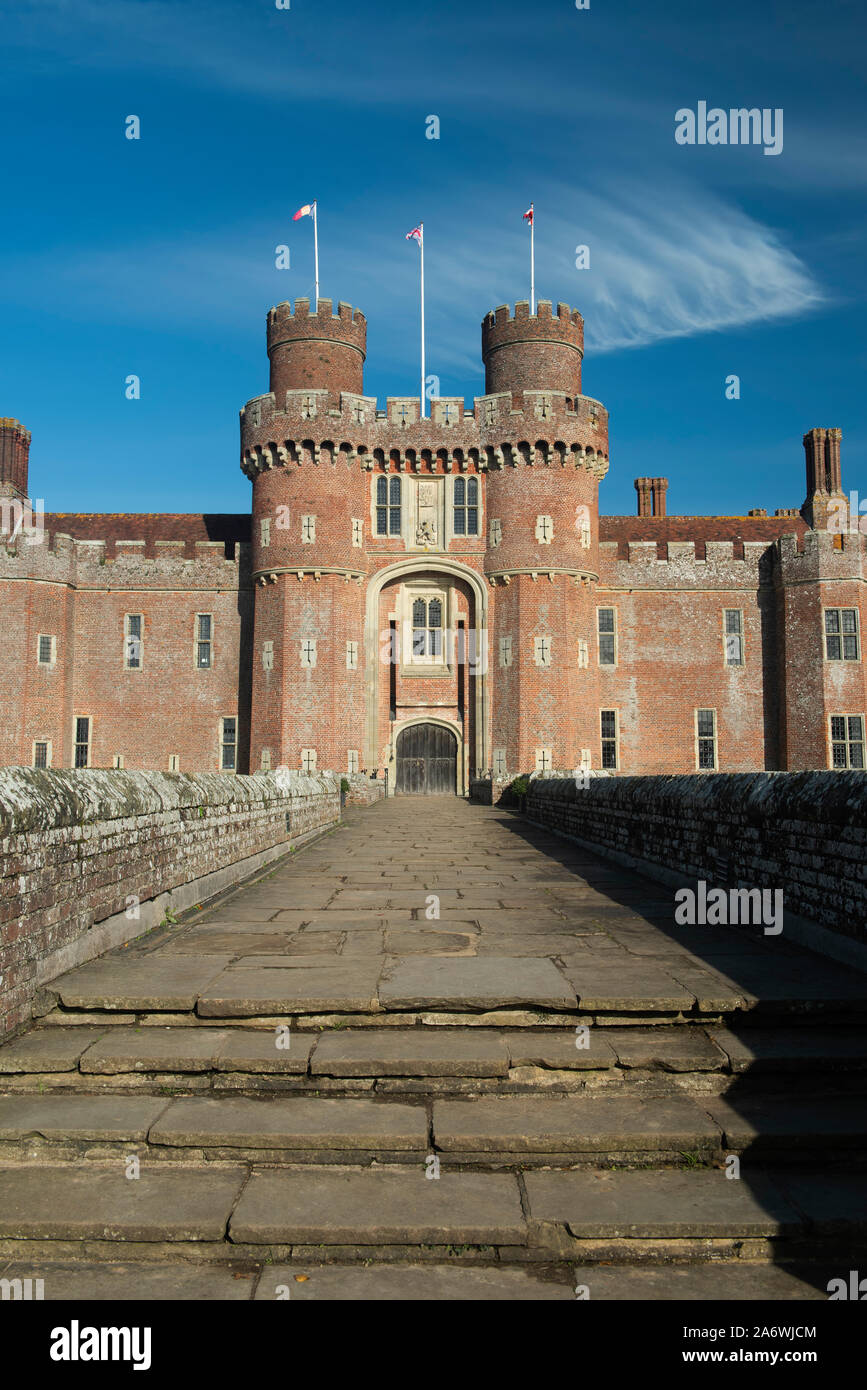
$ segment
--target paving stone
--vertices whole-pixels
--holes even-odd
[[[392,930],[387,933],[385,946],[390,955],[403,956],[416,954],[455,955],[463,955],[474,954],[477,948],[477,934],[450,932]]]
[[[390,918],[382,914],[367,914],[359,912],[355,915],[339,915],[332,913],[310,914],[304,928],[305,935],[326,936],[335,943],[339,942],[340,936],[344,931],[381,931],[390,920],[403,921],[403,917],[397,914]]]
[[[43,1282],[44,1301],[68,1301],[77,1303],[92,1301],[248,1301],[252,1299],[259,1277],[257,1270],[214,1262],[193,1264],[181,1260],[171,1263],[134,1262],[128,1263],[89,1263],[83,1259],[68,1263],[40,1260],[27,1264],[20,1262],[0,1263],[0,1278],[10,1279],[40,1278]]]
[[[796,1029],[775,1028],[751,1029],[737,1033],[728,1028],[710,1028],[709,1036],[730,1059],[732,1070],[738,1073],[764,1071],[800,1071],[806,1066],[822,1070],[845,1069],[862,1069],[867,1067],[867,1038],[852,1031],[825,1031],[815,1027]],[[2,1053],[0,1053],[0,1069],[2,1069]]]
[[[138,1180],[127,1179],[123,1164],[116,1163],[109,1169],[90,1163],[76,1166],[53,1167],[49,1177],[41,1167],[0,1168],[0,1237],[19,1239],[71,1239],[163,1241],[222,1241],[231,1211],[247,1173],[239,1168],[155,1169],[143,1165]]]
[[[246,930],[238,926],[227,929],[218,927],[198,926],[190,931],[174,938],[159,948],[158,954],[162,956],[168,954],[191,954],[200,955],[204,952],[220,953],[227,956],[260,953],[285,953],[288,937],[285,933],[264,934],[260,932]]]
[[[510,1030],[505,1036],[512,1068],[530,1066],[561,1070],[591,1070],[612,1068],[618,1060],[608,1038],[608,1030],[591,1027],[581,1036],[586,1038],[588,1046],[580,1048],[576,1046],[576,1031],[547,1030],[535,1032],[530,1030]]]
[[[384,1031],[368,1029],[323,1033],[319,1038],[311,1062],[311,1073],[349,1077],[391,1076],[478,1076],[504,1076],[508,1074],[509,1060],[505,1039],[493,1032],[407,1028]]]
[[[227,968],[227,975],[252,970],[261,971],[274,969],[279,970],[317,969],[327,968],[332,964],[331,951],[318,952],[314,951],[308,954],[254,954],[233,962]]]
[[[290,1301],[575,1301],[573,1284],[563,1277],[543,1278],[531,1270],[503,1266],[463,1268],[432,1263],[412,1264],[398,1262],[356,1266],[291,1264],[265,1266],[255,1296],[257,1301],[274,1300],[279,1291],[288,1289]]]
[[[310,1054],[318,1035],[292,1028],[288,1034],[276,1030],[231,1028],[226,1031],[226,1041],[220,1048],[214,1062],[214,1070],[221,1073],[234,1072],[265,1074],[303,1074],[307,1072]],[[288,1036],[289,1046],[277,1046],[278,1035],[282,1042]]]
[[[572,1266],[573,1285],[586,1287],[591,1301],[612,1300],[637,1301],[732,1301],[757,1302],[795,1300],[827,1300],[827,1286],[834,1273],[830,1268],[805,1264],[789,1267],[738,1259],[729,1261],[607,1266],[600,1264]]]
[[[863,1098],[807,1095],[740,1095],[702,1097],[701,1104],[724,1131],[726,1145],[740,1150],[749,1146],[774,1147],[796,1145],[813,1148],[817,1147],[863,1145],[867,1139],[867,1106]]]
[[[65,1072],[76,1070],[81,1053],[104,1034],[105,1028],[68,1028],[49,1027],[32,1031],[0,1046],[0,1074]]]
[[[593,1153],[658,1150],[692,1152],[717,1148],[720,1130],[689,1097],[656,1098],[649,1105],[642,1097],[581,1096],[573,1097],[481,1097],[468,1101],[436,1101],[432,1110],[435,1145],[444,1152]]]
[[[867,1173],[822,1172],[801,1174],[789,1171],[779,1177],[779,1184],[786,1197],[808,1221],[812,1229],[823,1235],[845,1234],[851,1237],[867,1233]],[[836,1276],[844,1275],[847,1271],[837,1269]]]
[[[223,1096],[186,1098],[172,1101],[159,1122],[151,1126],[150,1143],[181,1147],[208,1146],[299,1149],[304,1150],[365,1149],[397,1151],[426,1149],[428,1140],[428,1119],[423,1107],[361,1099],[337,1099],[298,1097],[269,1099]]]
[[[605,1029],[605,1038],[613,1049],[621,1066],[632,1068],[647,1068],[680,1073],[722,1070],[726,1065],[726,1054],[713,1044],[701,1029],[688,1025],[676,1027]]]
[[[418,1243],[430,1245],[464,1244],[525,1245],[526,1228],[515,1177],[511,1174],[443,1172],[438,1180],[427,1180],[421,1163],[401,1172],[393,1169],[338,1170],[305,1168],[275,1172],[254,1172],[235,1209],[230,1225],[230,1238],[237,1243],[266,1244],[277,1243],[341,1245],[401,1244]]]
[[[730,979],[714,970],[708,965],[694,965],[686,958],[682,963],[672,961],[667,969],[671,977],[694,995],[696,1009],[700,1012],[709,1013],[731,1012],[755,1007],[758,1001],[756,997]]]
[[[765,1175],[730,1181],[720,1169],[703,1170],[612,1170],[532,1171],[524,1175],[530,1222],[562,1222],[575,1238],[599,1238],[769,1237],[796,1230],[804,1224],[776,1184]]]
[[[18,1140],[37,1133],[49,1140],[82,1140],[141,1141],[145,1139],[151,1126],[169,1103],[165,1097],[136,1096],[21,1095],[0,1098],[0,1141]]]
[[[205,1028],[175,1027],[164,1028],[148,1027],[144,1028],[116,1028],[87,1050],[81,1059],[80,1069],[83,1073],[116,1074],[138,1071],[149,1072],[204,1072],[212,1069],[219,1051],[229,1037],[225,1031]]]
[[[207,1017],[240,1017],[270,1014],[347,1012],[373,1012],[377,1006],[376,995],[381,963],[378,959],[370,962],[357,960],[346,964],[337,963],[316,968],[226,971],[201,993],[197,1008],[199,1015]]]
[[[191,1010],[199,995],[226,967],[228,960],[225,956],[204,956],[179,958],[152,956],[141,958],[108,956],[62,975],[48,987],[57,992],[66,1008],[121,1010]]]
[[[529,935],[495,933],[488,930],[482,934],[478,949],[478,954],[484,956],[497,955],[509,957],[536,956],[565,957],[580,949],[583,938],[565,934],[538,933]]]
[[[415,958],[396,962],[388,978],[380,982],[379,999],[384,1007],[411,1008],[454,1007],[472,1009],[522,1005],[542,1008],[574,1009],[576,1005],[575,993],[567,984],[561,973],[550,961],[531,958]]]
[[[666,972],[653,965],[618,960],[610,965],[580,962],[573,965],[565,964],[563,973],[578,992],[579,1004],[582,1009],[613,1011],[640,1010],[650,1012],[666,1012],[691,1009],[694,1002],[694,994],[681,985]]]

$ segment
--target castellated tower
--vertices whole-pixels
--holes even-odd
[[[526,301],[516,304],[513,316],[505,305],[487,316],[482,325],[482,351],[486,372],[486,396],[480,426],[483,444],[493,447],[493,463],[487,482],[488,543],[484,571],[495,592],[492,656],[495,678],[491,717],[494,770],[567,769],[598,764],[599,733],[595,584],[598,578],[598,485],[608,468],[608,416],[599,403],[581,395],[583,321],[578,311],[541,300],[533,317]]]
[[[331,299],[320,299],[313,313],[306,299],[273,307],[267,317],[267,339],[271,370],[271,393],[249,402],[241,414],[242,466],[253,481],[252,541],[255,606],[250,770],[281,766],[345,770],[353,727],[363,725],[358,671],[364,662],[359,640],[364,614],[362,537],[368,512],[366,475],[360,469],[356,451],[345,437],[350,420],[359,427],[376,403],[364,402],[362,380],[366,341],[365,316],[342,302],[334,315]]]

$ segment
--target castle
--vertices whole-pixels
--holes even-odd
[[[608,469],[608,412],[582,391],[583,319],[565,304],[496,308],[481,323],[486,390],[469,411],[461,397],[432,399],[427,419],[417,398],[389,398],[384,409],[363,392],[366,318],[347,304],[301,299],[272,308],[266,320],[271,389],[241,410],[241,467],[253,485],[251,514],[45,514],[41,532],[20,523],[28,486],[29,433],[15,419],[0,419],[0,588],[4,657],[0,675],[0,764],[251,772],[283,767],[388,775],[390,792],[468,792],[472,780],[492,776],[496,785],[521,772],[587,768],[636,773],[863,767],[866,696],[861,647],[866,544],[857,524],[833,525],[844,509],[838,429],[813,429],[805,436],[807,485],[804,506],[739,517],[668,517],[665,478],[636,478],[637,516],[599,516],[598,488]]]

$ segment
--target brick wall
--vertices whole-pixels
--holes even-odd
[[[783,889],[786,912],[798,914],[863,947],[867,940],[867,772],[823,772],[720,774],[592,779],[587,789],[578,789],[573,778],[531,780],[525,812],[531,821],[617,854],[648,862],[709,885]]]
[[[41,771],[13,768],[0,770],[0,1037],[29,1019],[39,985],[68,968],[136,936],[162,920],[167,909],[182,910],[235,883],[312,834],[338,823],[340,815],[339,780],[332,775],[280,774],[280,786],[274,776],[198,775],[88,771]]]

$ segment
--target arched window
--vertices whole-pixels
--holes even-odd
[[[381,475],[376,479],[376,534],[380,536],[401,536],[401,480],[399,476],[386,477]]]
[[[443,605],[440,599],[436,598],[428,601],[423,599],[415,599],[412,606],[413,652],[414,658],[428,657],[441,657],[443,650]]]
[[[465,478],[457,477],[454,481],[453,503],[454,511],[454,534],[458,536],[472,536],[478,534],[479,515],[478,511],[479,489],[478,479],[474,477]]]

